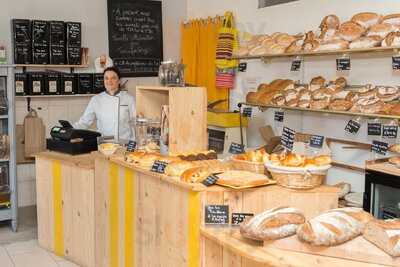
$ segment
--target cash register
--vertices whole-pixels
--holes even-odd
[[[47,150],[56,151],[73,155],[88,153],[97,150],[97,137],[101,136],[101,134],[97,132],[88,130],[79,129],[75,129],[68,121],[60,120],[59,122],[62,126],[55,126],[51,128],[50,134],[51,138],[46,139]]]

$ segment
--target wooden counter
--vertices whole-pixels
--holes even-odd
[[[289,205],[302,209],[308,218],[328,209],[336,208],[338,203],[338,188],[324,186],[311,190],[290,190],[275,185],[237,191],[217,186],[207,187],[197,184],[188,184],[176,178],[154,173],[126,163],[120,155],[108,158],[96,152],[91,155],[73,157],[51,152],[44,152],[36,156],[38,205],[39,245],[69,259],[83,267],[184,266],[214,266],[210,264],[204,265],[206,258],[215,252],[215,243],[200,237],[200,228],[204,226],[205,205],[229,205],[229,212],[257,213],[279,205]]]
[[[202,238],[203,238],[213,245],[213,252],[205,256],[205,266],[226,267],[283,267],[287,266],[294,267],[311,267],[315,266],[322,267],[376,267],[381,265],[367,263],[331,257],[321,256],[283,250],[271,247],[265,247],[262,242],[250,241],[241,237],[237,230],[209,228],[202,228],[201,231]]]

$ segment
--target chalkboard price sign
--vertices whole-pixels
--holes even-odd
[[[282,111],[276,111],[274,114],[274,121],[281,122],[285,121],[284,120],[284,112]]]
[[[400,56],[393,56],[392,59],[392,69],[395,70],[400,70]]]
[[[244,117],[251,117],[252,115],[252,107],[246,107],[244,108],[242,113]]]
[[[338,58],[337,60],[336,58],[337,71],[346,71],[350,70],[351,67],[350,58]]]
[[[206,205],[205,208],[205,224],[220,224],[225,225],[229,224],[229,206],[227,205]]]
[[[382,137],[387,138],[393,138],[393,139],[397,138],[398,128],[398,126],[390,125],[384,125],[383,128],[382,133]]]
[[[281,138],[281,142],[282,146],[286,148],[287,150],[291,151],[293,148],[294,141],[295,135],[295,131],[287,127],[283,127],[283,130]]]
[[[232,213],[232,217],[231,222],[232,225],[239,225],[244,222],[245,219],[249,217],[253,217],[255,215],[251,213]]]
[[[352,134],[357,134],[357,133],[359,130],[361,126],[360,123],[354,120],[350,120],[347,124],[345,128],[345,131]]]
[[[137,144],[135,141],[131,140],[130,140],[127,145],[127,150],[128,152],[132,152],[136,150],[135,149]]]
[[[382,131],[382,124],[380,123],[368,123],[368,135],[373,136],[380,136]]]
[[[323,146],[324,140],[324,136],[316,135],[311,135],[310,138],[310,146],[316,148],[322,148]]]
[[[372,144],[371,149],[374,152],[382,155],[386,155],[386,154],[388,150],[388,143],[378,141],[374,140]]]
[[[300,70],[301,66],[301,60],[293,60],[291,66],[291,70],[292,72],[296,72]]]
[[[229,149],[229,153],[234,154],[239,154],[244,153],[244,145],[239,144],[234,142],[232,142]]]
[[[157,76],[160,63],[163,59],[163,46],[161,1],[141,1],[119,0],[108,0],[108,24],[109,46],[109,53],[115,65],[120,69],[122,76],[129,77],[142,77]]]
[[[167,165],[167,163],[162,161],[156,160],[153,165],[151,169],[151,171],[158,173],[159,173],[163,174],[165,171],[165,169]]]

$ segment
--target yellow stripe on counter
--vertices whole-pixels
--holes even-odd
[[[118,206],[118,198],[119,176],[118,167],[115,163],[110,163],[109,170],[109,226],[110,236],[109,240],[110,244],[110,267],[118,267],[119,265],[118,259],[119,255],[118,238],[119,233]]]
[[[201,212],[200,207],[200,193],[191,191],[189,192],[188,211],[188,267],[200,267],[200,216]]]
[[[60,161],[54,160],[52,165],[53,183],[53,194],[54,228],[54,251],[56,255],[60,256],[64,256],[64,237],[63,214],[62,191],[61,165]]]
[[[124,193],[125,199],[125,267],[134,267],[135,251],[134,243],[135,237],[134,229],[135,225],[135,195],[134,197],[135,189],[135,173],[131,169],[125,168],[125,195]]]

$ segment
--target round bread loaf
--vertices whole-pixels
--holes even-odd
[[[342,39],[349,42],[353,41],[361,37],[365,32],[366,31],[365,28],[356,23],[349,21],[351,22],[346,22],[341,25],[339,29],[339,34]]]
[[[378,24],[382,19],[382,16],[376,13],[372,12],[363,12],[355,15],[351,18],[351,21],[354,22],[367,29],[374,25]]]

